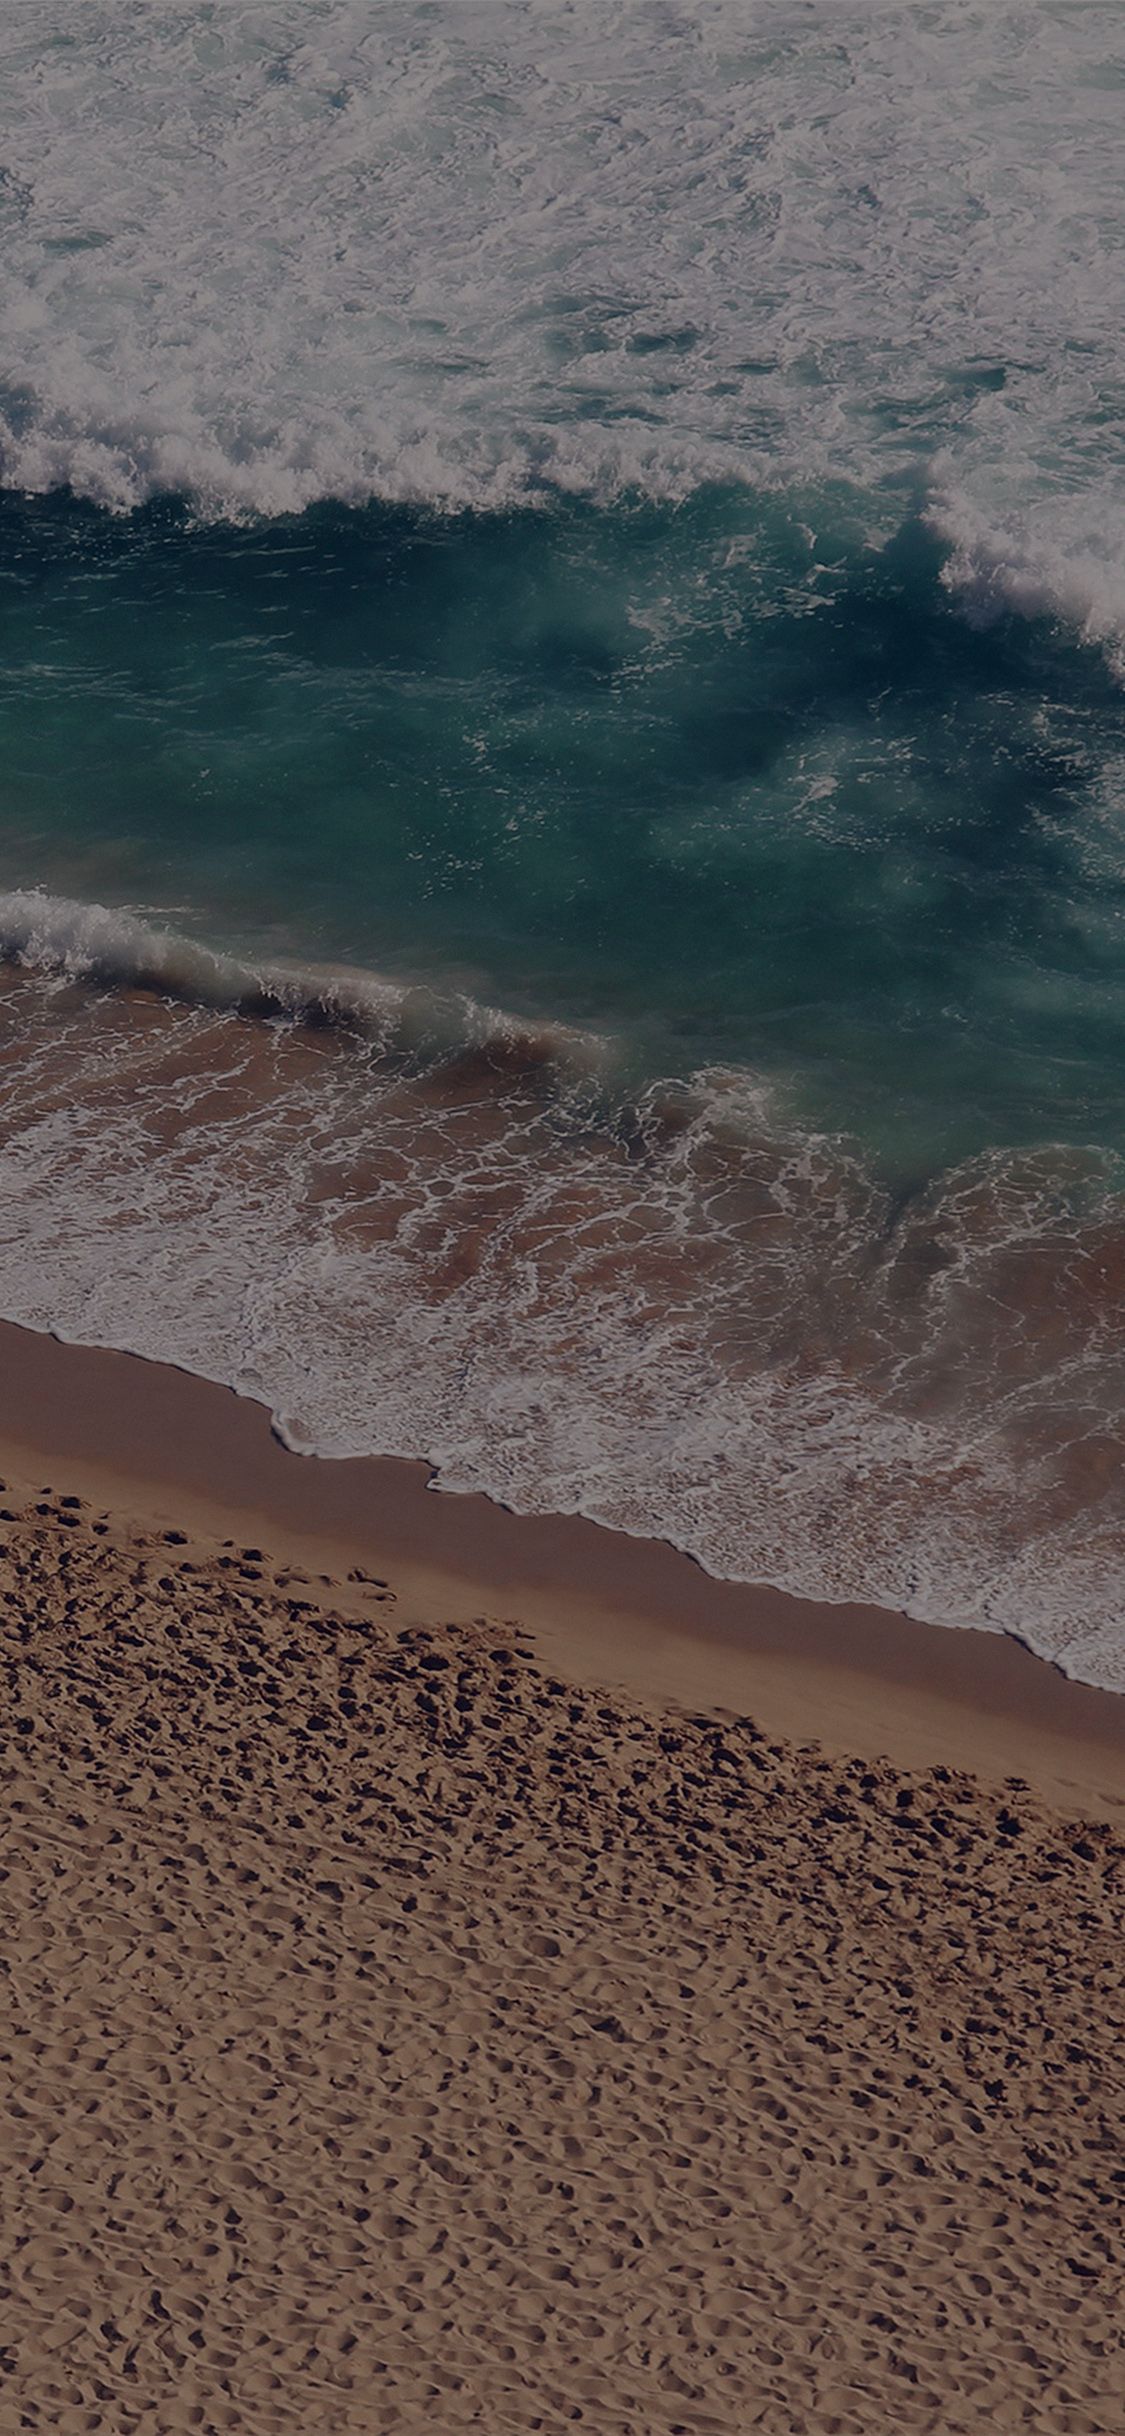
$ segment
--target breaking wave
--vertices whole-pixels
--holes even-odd
[[[181,1005],[317,1030],[338,1030],[390,1053],[439,1055],[483,1049],[508,1069],[593,1078],[607,1053],[597,1037],[560,1024],[529,1027],[458,992],[406,985],[371,973],[349,969],[251,961],[223,953],[129,912],[34,891],[0,892],[0,956],[48,978],[155,992]]]

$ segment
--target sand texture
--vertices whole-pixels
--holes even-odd
[[[9,1491],[0,1572],[4,1696],[2,2334],[0,2429],[315,2436],[590,2430],[590,2436],[981,2436],[981,2430],[1119,2436],[1124,2423],[1121,1834],[941,1768],[913,1774],[768,1743],[749,1722],[687,1717],[547,1677],[512,1623],[406,1625],[386,1584],[309,1582],[249,1551],[138,1532],[46,1491],[25,1511]]]

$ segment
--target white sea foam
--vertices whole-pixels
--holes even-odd
[[[1114,675],[1125,683],[1125,495],[1107,482],[1100,491],[1091,486],[1082,500],[1041,494],[1032,505],[1007,512],[986,511],[955,487],[934,490],[927,521],[951,550],[942,569],[942,583],[961,601],[972,624],[986,627],[1007,613],[1055,621],[1077,630],[1084,642],[1101,648]]]
[[[947,0],[921,10],[878,0],[704,0],[419,0],[379,13],[362,0],[226,0],[222,9],[85,0],[15,0],[0,30],[0,466],[7,483],[36,492],[61,483],[117,508],[162,489],[188,492],[205,515],[291,512],[325,496],[490,508],[572,490],[604,498],[634,487],[675,497],[703,480],[853,481],[867,493],[874,525],[893,526],[906,492],[928,499],[952,546],[950,580],[977,610],[991,602],[1063,616],[1116,649],[1125,599],[1121,490],[1125,339],[1119,272],[1125,215],[1120,119],[1125,80],[1117,0],[989,8]]]

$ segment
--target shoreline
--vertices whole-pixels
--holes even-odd
[[[362,1052],[338,1031],[180,1006],[158,988],[102,988],[62,964],[56,975],[0,965],[8,1170],[5,1310],[18,1325],[137,1352],[262,1399],[292,1445],[338,1463],[372,1448],[439,1463],[443,1487],[475,1490],[510,1507],[596,1516],[604,1531],[674,1542],[712,1575],[786,1584],[798,1602],[854,1602],[851,1630],[877,1606],[1002,1627],[1051,1661],[1121,1691],[1121,1582],[1125,1549],[1111,1433],[1096,1449],[1057,1425],[1057,1366],[1094,1326],[1111,1345],[1119,1223],[1097,1194],[1080,1241],[1032,1202],[1015,1250],[1007,1241],[1008,1186],[1024,1197],[1016,1167],[965,1204],[951,1168],[893,1211],[877,1166],[843,1136],[809,1134],[731,1077],[598,1109],[564,1105],[529,1040],[436,1055]],[[608,1595],[644,1612],[660,1587],[633,1574]],[[939,1287],[947,1220],[959,1249],[953,1300]],[[901,1361],[915,1382],[906,1400],[883,1391]],[[972,1379],[962,1375],[964,1331],[979,1325]],[[1027,1313],[1011,1354],[1005,1311]]]
[[[1084,1815],[1125,1816],[1125,1698],[1070,1679],[1008,1634],[927,1625],[876,1607],[818,1605],[770,1588],[720,1582],[667,1543],[635,1539],[575,1516],[521,1517],[483,1497],[431,1492],[429,1464],[398,1458],[327,1459],[288,1451],[274,1433],[266,1407],[189,1373],[127,1353],[74,1345],[0,1321],[0,1470],[27,1485],[73,1490],[131,1523],[178,1526],[213,1540],[263,1538],[274,1557],[303,1562],[337,1590],[356,1567],[387,1575],[406,1621],[517,1620],[555,1671],[577,1685],[601,1685],[658,1706],[754,1718],[770,1735],[911,1768],[944,1763],[995,1783],[1020,1777],[1055,1807]]]

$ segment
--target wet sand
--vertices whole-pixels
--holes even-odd
[[[598,2436],[978,2435],[981,2425],[1061,2436],[1118,2436],[1122,2379],[1122,1703],[1066,1682],[1012,1643],[722,1588],[672,1552],[428,1493],[422,1466],[319,1464],[284,1454],[258,1408],[173,1372],[4,1330],[0,1344],[0,1631],[4,1639],[3,2082],[1,2429],[381,2436],[383,2431],[596,2429]]]
[[[816,1604],[766,1588],[722,1583],[667,1545],[608,1531],[579,1517],[515,1517],[483,1497],[434,1494],[429,1466],[395,1459],[326,1462],[290,1454],[275,1437],[261,1405],[170,1367],[105,1350],[76,1347],[0,1322],[0,1464],[30,1484],[39,1471],[105,1506],[160,1526],[185,1522],[216,1539],[265,1537],[271,1549],[335,1577],[358,1565],[392,1573],[407,1618],[469,1620],[481,1609],[518,1615],[545,1657],[567,1677],[685,1706],[754,1714],[768,1731],[844,1753],[884,1755],[911,1767],[943,1760],[998,1782],[1011,1773],[1027,1775],[1057,1807],[1125,1817],[1125,1699],[1068,1680],[1009,1636],[935,1628],[872,1606]]]

